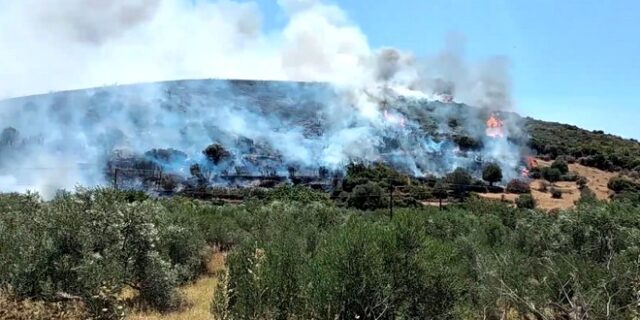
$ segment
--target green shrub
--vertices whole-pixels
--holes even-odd
[[[516,205],[518,208],[525,209],[534,209],[536,205],[535,200],[530,194],[521,194],[516,200]]]
[[[569,171],[568,165],[566,161],[562,159],[556,159],[551,165],[551,169],[557,169],[560,173],[562,175],[567,174]]]
[[[177,298],[175,287],[182,281],[194,278],[200,271],[204,242],[195,225],[184,217],[175,217],[160,204],[153,201],[131,202],[130,194],[108,189],[78,190],[74,193],[62,193],[51,202],[43,202],[36,196],[0,196],[0,206],[7,209],[0,218],[0,287],[11,288],[14,295],[21,298],[37,297],[51,300],[61,293],[82,297],[91,313],[98,317],[106,317],[102,309],[112,310],[116,308],[116,296],[125,285],[133,285],[139,289],[140,297],[151,306],[164,310],[175,306]],[[104,294],[104,288],[108,288],[112,294]]]
[[[559,190],[555,188],[551,188],[550,190],[552,198],[555,199],[561,199],[562,197],[562,192]]]
[[[552,183],[556,182],[561,180],[562,176],[562,172],[559,169],[555,168],[546,167],[542,169],[541,170],[541,175],[543,179],[547,180]]]
[[[617,193],[623,192],[626,191],[633,191],[640,190],[640,185],[624,177],[620,176],[617,176],[610,179],[607,186],[611,190]]]
[[[378,184],[371,182],[363,185],[359,185],[354,188],[347,201],[349,207],[356,208],[362,210],[373,210],[386,207],[388,206],[388,204],[383,190]]]

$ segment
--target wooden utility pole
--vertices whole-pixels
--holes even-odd
[[[389,207],[390,217],[392,220],[393,216],[393,198],[394,186],[391,186],[390,189],[390,198]]]
[[[116,190],[118,189],[118,168],[116,168],[118,167],[114,168],[114,174],[113,181],[113,185]]]

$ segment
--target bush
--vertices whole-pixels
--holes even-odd
[[[356,186],[353,191],[349,196],[347,202],[348,206],[362,210],[373,210],[386,207],[388,204],[383,190],[378,184],[371,182],[365,184]]]
[[[530,194],[521,194],[516,200],[516,206],[521,209],[534,209],[536,205],[535,200]]]
[[[593,203],[598,201],[596,195],[592,190],[585,186],[585,187],[581,188],[580,191],[580,199],[579,199],[577,204],[593,204]]]
[[[49,202],[42,202],[36,195],[0,197],[0,208],[9,205],[0,217],[0,276],[0,287],[11,288],[16,297],[54,299],[60,293],[81,297],[94,317],[106,317],[102,309],[115,310],[115,298],[126,284],[138,287],[140,296],[144,302],[158,309],[165,310],[173,308],[177,299],[175,288],[179,283],[195,277],[201,270],[201,249],[205,248],[201,234],[188,217],[176,217],[164,207],[153,201],[128,203],[130,194],[108,189],[78,190],[74,194],[66,193]],[[108,288],[110,293],[104,294],[104,288]],[[32,221],[42,221],[35,225]]]
[[[561,175],[560,180],[558,181],[576,182],[579,178],[580,177],[577,173],[573,172],[571,172]]]
[[[640,186],[636,183],[628,179],[621,176],[615,176],[617,177],[612,177],[609,181],[607,186],[611,190],[617,193],[620,193],[626,191],[632,191],[640,190]]]
[[[561,175],[564,174],[568,173],[569,170],[568,165],[563,159],[557,159],[551,164],[551,168],[553,169],[557,169],[560,173]]]
[[[562,173],[559,169],[555,168],[545,167],[545,168],[541,169],[541,175],[543,179],[547,180],[552,183],[559,181],[560,181],[561,177],[562,177]]]
[[[507,185],[505,190],[509,193],[522,194],[526,193],[530,193],[531,191],[529,184],[527,182],[517,179],[512,179]]]
[[[583,176],[579,176],[577,180],[576,179],[576,183],[579,189],[581,190],[587,187],[588,182],[589,182],[587,178]]]
[[[555,199],[561,199],[562,197],[562,192],[559,190],[555,188],[551,188],[550,190],[552,198]]]

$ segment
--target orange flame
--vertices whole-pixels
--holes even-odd
[[[528,158],[527,156],[527,165],[528,169],[532,169],[533,168],[538,167],[538,163],[536,159],[533,157],[529,156]]]
[[[486,135],[490,137],[495,138],[504,137],[505,135],[503,128],[503,121],[498,118],[494,115],[491,115],[487,121],[486,124],[487,128],[486,131]]]

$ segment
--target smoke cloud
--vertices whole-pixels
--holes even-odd
[[[331,86],[277,85],[260,89],[217,83],[181,83],[98,89],[62,95],[43,96],[6,102],[0,113],[0,126],[18,129],[20,137],[3,137],[19,145],[2,157],[0,179],[9,191],[34,189],[47,193],[57,188],[70,188],[76,184],[93,185],[105,183],[103,167],[115,150],[127,150],[138,155],[154,148],[174,148],[186,153],[183,163],[162,163],[166,170],[178,172],[193,163],[205,164],[201,150],[213,142],[229,146],[234,156],[234,164],[260,170],[240,156],[251,151],[237,143],[242,137],[268,146],[283,159],[272,166],[281,171],[291,164],[312,168],[320,166],[338,168],[353,159],[376,160],[385,159],[414,174],[443,173],[459,165],[469,167],[473,156],[485,156],[499,160],[504,168],[511,169],[517,165],[519,151],[506,140],[488,142],[482,150],[461,156],[454,145],[437,137],[454,134],[446,123],[455,110],[439,107],[429,109],[439,121],[434,132],[427,132],[414,121],[426,112],[408,102],[389,110],[386,102],[416,99],[441,100],[444,95],[452,95],[454,100],[479,107],[465,121],[471,135],[481,141],[487,112],[512,109],[507,59],[496,58],[478,64],[464,61],[463,40],[449,40],[443,51],[433,56],[421,57],[396,48],[371,48],[365,35],[338,6],[319,0],[277,0],[288,20],[282,30],[266,31],[262,25],[262,13],[254,2],[187,0],[26,0],[20,1],[0,0],[0,48],[0,98],[111,85],[181,79],[246,79],[326,82]],[[23,167],[59,167],[65,170],[23,173],[9,166],[21,158]],[[264,106],[265,99],[280,107],[303,105],[308,107],[287,111],[297,116],[268,111],[274,105]],[[311,135],[308,130],[313,119],[319,129]],[[230,166],[210,169],[219,172],[229,170]]]

